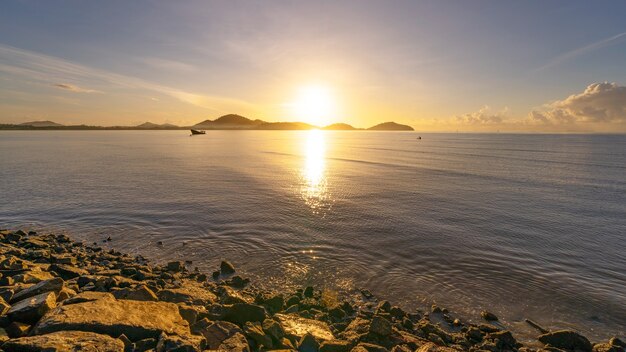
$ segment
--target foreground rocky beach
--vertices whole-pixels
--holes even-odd
[[[123,253],[73,241],[65,234],[40,234],[35,232],[0,230],[0,350],[5,351],[250,351],[354,352],[411,351],[427,352],[480,351],[531,351],[536,349],[524,346],[488,312],[482,312],[483,324],[470,324],[460,320],[444,308],[433,306],[430,312],[406,312],[386,301],[378,300],[367,291],[362,292],[366,305],[340,300],[335,292],[308,287],[291,292],[261,290],[248,280],[238,275],[234,266],[225,260],[218,270],[209,275],[188,267],[193,263],[176,261],[161,265],[151,265],[141,256],[132,257]],[[573,351],[624,352],[626,344],[617,338],[604,342],[593,343],[574,331],[549,331],[533,322],[527,322],[538,331],[538,339],[544,351]]]

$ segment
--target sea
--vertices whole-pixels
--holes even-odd
[[[43,232],[64,232],[81,241],[148,257],[155,263],[186,259],[201,270],[210,273],[226,258],[244,275],[267,287],[285,291],[312,285],[360,300],[363,288],[407,310],[428,310],[433,303],[449,309],[454,317],[480,323],[480,311],[487,310],[499,316],[501,325],[530,341],[538,334],[523,321],[528,318],[549,329],[571,328],[598,342],[613,336],[626,337],[626,135],[581,134],[485,134],[350,131],[207,131],[206,135],[190,136],[188,131],[0,131],[0,228],[31,228]]]

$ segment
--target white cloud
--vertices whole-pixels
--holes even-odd
[[[134,89],[160,93],[186,103],[223,113],[244,110],[254,110],[254,105],[241,100],[217,96],[213,96],[190,92],[130,76],[93,68],[73,63],[63,59],[21,49],[0,44],[0,72],[48,84],[65,89],[74,90],[70,88],[78,86],[72,85],[58,86],[59,82],[71,81],[87,85],[109,85],[111,90],[122,88]]]
[[[502,123],[505,119],[508,109],[505,109],[499,112],[492,112],[489,106],[485,105],[477,111],[470,113],[456,116],[456,123],[475,125],[485,125],[498,124]]]
[[[531,111],[528,117],[529,122],[535,124],[563,124],[586,123],[607,123],[622,122],[626,121],[626,87],[613,83],[603,82],[605,83],[594,83],[590,85],[581,93],[572,95],[563,100],[556,101],[546,105],[541,109]]]

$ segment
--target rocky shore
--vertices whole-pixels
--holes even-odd
[[[307,287],[291,292],[268,292],[255,287],[249,280],[238,275],[234,266],[224,260],[218,270],[209,275],[187,267],[191,264],[177,261],[161,265],[151,265],[141,256],[133,257],[116,251],[72,241],[68,236],[61,234],[39,234],[35,232],[0,230],[0,351],[158,351],[242,351],[360,352],[409,351],[432,352],[475,351],[533,351],[517,341],[511,332],[503,329],[493,314],[483,311],[484,324],[466,324],[444,308],[433,306],[430,312],[407,312],[385,301],[376,300],[367,290],[363,292],[364,299],[371,303],[363,305],[338,300],[337,295],[331,291]],[[538,331],[538,339],[544,351],[624,352],[626,344],[616,337],[606,342],[593,343],[574,331],[549,331],[530,321]]]

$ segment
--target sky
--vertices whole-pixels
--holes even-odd
[[[321,125],[340,121],[364,128],[387,120],[407,124],[422,131],[626,132],[626,1],[500,1],[365,1],[132,1],[8,0],[0,2],[0,124],[49,119],[63,124],[134,125],[147,122],[189,125],[230,113],[268,121],[303,121]],[[303,91],[323,91],[322,101],[299,96]],[[319,111],[314,108],[319,104],[326,105]],[[315,113],[303,113],[309,106]]]

